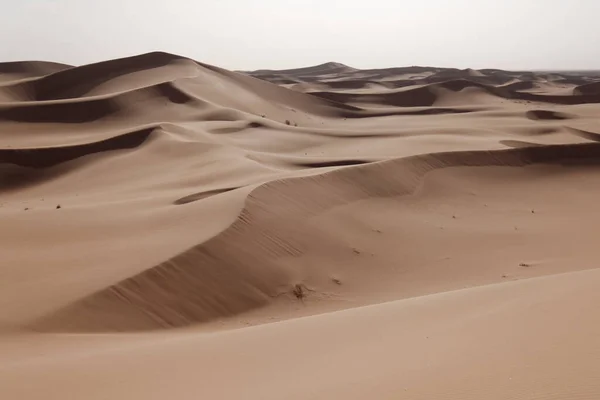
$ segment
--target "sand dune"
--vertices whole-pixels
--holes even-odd
[[[433,106],[440,103],[447,95],[441,90],[447,90],[453,92],[464,92],[451,95],[455,103],[459,97],[459,102],[466,104],[481,102],[481,95],[488,95],[487,102],[497,102],[501,99],[520,100],[541,103],[568,104],[578,104],[599,103],[600,95],[592,94],[575,94],[570,96],[564,95],[542,94],[526,92],[521,91],[532,87],[528,81],[509,84],[502,86],[492,86],[465,79],[447,81],[416,87],[410,87],[399,90],[388,90],[381,92],[352,93],[344,92],[309,92],[313,95],[342,103],[356,105],[377,104],[390,105],[396,107],[412,107]],[[468,93],[465,89],[471,89]],[[573,89],[577,91],[581,89]]]
[[[58,63],[37,61],[28,61],[24,62],[10,62],[0,63],[0,84],[4,84],[13,81],[26,80],[29,78],[33,78],[40,77],[58,72],[62,70],[70,69],[72,66]]]
[[[1,345],[2,353],[19,358],[0,365],[0,382],[4,390],[17,398],[37,398],[42,391],[46,399],[60,399],[68,396],[101,399],[126,395],[131,398],[160,399],[171,397],[251,398],[272,399],[338,398],[355,399],[373,398],[454,399],[520,399],[541,398],[594,399],[600,389],[597,379],[600,364],[599,321],[595,306],[599,300],[598,286],[600,277],[598,269],[460,290],[225,332],[218,333],[178,332],[167,334],[107,336],[27,336],[7,339]]]
[[[520,166],[541,163],[548,165],[565,162],[576,163],[594,161],[600,157],[600,145],[594,144],[545,146],[490,152],[458,152],[405,158],[348,169],[339,169],[326,174],[271,183],[252,192],[236,222],[225,231],[199,246],[174,257],[164,263],[77,302],[35,326],[39,329],[128,330],[182,326],[237,314],[262,306],[283,295],[293,298],[299,290],[308,291],[304,296],[311,296],[311,289],[301,280],[295,280],[293,272],[282,268],[285,257],[297,258],[305,256],[305,252],[323,246],[305,240],[315,234],[310,227],[302,225],[301,220],[325,214],[333,208],[367,199],[388,198],[408,195],[421,185],[422,178],[431,171],[453,167]],[[340,253],[361,255],[360,250],[341,248]],[[322,259],[318,274],[327,274],[327,263]],[[393,263],[396,254],[390,254],[387,263]],[[268,204],[275,199],[279,200],[280,206]],[[232,253],[238,242],[244,245]],[[333,249],[337,247],[335,243],[328,246]],[[333,282],[335,273],[329,280]]]
[[[233,72],[172,54],[154,53],[82,66],[38,62],[0,63],[0,248],[0,396],[10,398],[155,398],[392,398],[597,399],[598,323],[592,308],[597,296],[596,238],[600,141],[598,75],[416,67],[363,70],[337,63],[280,71]]]
[[[589,83],[583,84],[574,88],[573,91],[574,95],[592,95],[596,94],[596,95],[600,93],[600,82],[592,82],[594,83]]]

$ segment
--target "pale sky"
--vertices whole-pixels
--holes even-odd
[[[77,65],[158,50],[174,53],[228,69],[291,68],[335,61],[359,68],[370,68],[417,65],[468,68],[535,69],[600,69],[600,0],[253,0],[0,0],[0,61],[31,60],[57,61]]]

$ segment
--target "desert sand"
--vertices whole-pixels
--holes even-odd
[[[152,53],[77,67],[49,62],[0,63],[0,399],[352,399],[539,400],[600,398],[600,275],[597,238],[600,214],[600,72],[524,72],[418,67],[361,70],[337,63],[288,70],[230,71],[172,54]]]

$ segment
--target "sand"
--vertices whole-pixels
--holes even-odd
[[[335,63],[290,70],[230,71],[171,54],[153,53],[78,67],[46,62],[0,63],[0,398],[255,399],[600,399],[600,318],[595,308],[600,299],[596,233],[600,220],[596,210],[600,195],[600,73],[530,72],[415,67],[362,70]]]

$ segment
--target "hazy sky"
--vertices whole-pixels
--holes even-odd
[[[32,59],[81,64],[157,50],[179,54],[204,62],[232,69],[284,68],[306,66],[334,60],[360,68],[417,65],[482,68],[529,69],[600,69],[600,0],[252,0],[0,0],[0,61]]]

